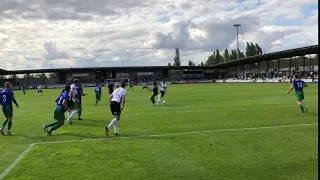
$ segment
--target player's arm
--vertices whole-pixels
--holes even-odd
[[[308,83],[307,85],[304,81],[303,84],[303,86],[306,87],[308,87]]]
[[[125,105],[125,99],[126,95],[125,94],[122,98],[121,103],[121,110],[123,110]]]
[[[15,107],[19,108],[19,106],[16,100],[15,99],[14,94],[12,94],[12,102],[17,106]]]
[[[294,88],[292,84],[287,93],[288,95],[293,89]]]
[[[109,100],[111,100],[113,97],[114,92],[109,96]]]
[[[82,96],[86,96],[87,94],[84,93],[82,87],[81,90],[81,94]]]

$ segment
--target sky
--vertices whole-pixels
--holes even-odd
[[[239,23],[239,40],[240,50],[245,51],[245,41],[259,44],[266,53],[318,44],[318,1],[313,0],[186,0],[52,0],[0,0],[0,69],[13,70],[26,69],[85,67],[98,67],[147,66],[164,66],[174,61],[175,48],[179,48],[182,65],[186,65],[190,59],[197,64],[204,62],[213,50],[236,49],[236,28],[232,26]]]

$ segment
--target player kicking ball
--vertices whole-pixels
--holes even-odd
[[[155,98],[158,94],[158,87],[156,82],[154,82],[153,85],[154,85],[153,90],[152,88],[153,93],[150,98],[151,101],[153,106],[155,106]]]
[[[289,89],[287,93],[288,95],[294,88],[295,92],[295,96],[298,104],[300,108],[302,113],[307,113],[308,111],[308,106],[302,102],[304,99],[304,93],[303,89],[308,86],[305,82],[300,79],[298,75],[294,75],[293,78],[292,85]]]
[[[41,96],[43,96],[42,86],[40,85],[36,88],[38,89],[36,93],[33,95],[35,96],[39,93],[41,93]]]
[[[46,133],[49,135],[53,135],[53,131],[57,130],[59,128],[64,125],[65,117],[65,113],[66,111],[71,112],[72,110],[68,108],[67,104],[70,99],[69,92],[70,94],[70,85],[66,85],[64,89],[65,91],[60,95],[56,104],[56,107],[54,111],[54,119],[57,121],[50,124],[47,124],[43,125],[43,129],[45,133]],[[49,131],[48,128],[51,127],[51,128]]]
[[[3,113],[6,119],[3,123],[2,127],[0,128],[0,132],[3,136],[4,134],[4,129],[7,124],[8,124],[7,134],[9,135],[13,135],[14,133],[11,132],[12,124],[13,124],[12,120],[13,116],[13,110],[12,101],[16,106],[18,108],[20,107],[14,97],[14,93],[11,91],[12,87],[11,83],[6,81],[4,90],[0,92],[0,98],[1,96],[0,105],[1,103]]]
[[[109,131],[112,126],[114,127],[114,132],[116,136],[120,135],[118,132],[118,123],[120,120],[121,111],[123,110],[125,103],[125,99],[127,92],[125,88],[126,84],[125,83],[121,83],[121,87],[115,90],[110,96],[110,109],[113,116],[113,118],[110,123],[107,127],[105,127],[106,136],[108,136]]]
[[[164,96],[166,92],[167,86],[167,84],[164,80],[161,84],[160,95],[159,95],[157,100],[157,104],[159,104],[159,103]],[[165,104],[165,101],[163,101],[163,104]]]

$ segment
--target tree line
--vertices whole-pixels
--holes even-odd
[[[218,49],[211,54],[204,63],[203,61],[197,66],[208,66],[217,64],[230,61],[235,60],[238,58],[238,54],[240,59],[243,58],[263,54],[262,48],[256,43],[255,44],[251,42],[246,42],[246,48],[245,52],[240,51],[233,49],[229,50],[225,48],[224,52],[220,52]],[[181,61],[180,57],[179,48],[175,48],[175,54],[174,61],[172,66],[181,66]],[[190,60],[188,62],[188,66],[196,66],[194,62]],[[169,63],[168,66],[171,66],[171,63]]]

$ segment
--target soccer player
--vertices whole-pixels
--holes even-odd
[[[293,89],[295,90],[295,94],[297,102],[300,108],[302,113],[306,112],[307,114],[308,110],[308,106],[302,102],[304,99],[304,94],[303,89],[308,86],[305,82],[300,79],[298,75],[294,75],[293,78],[292,85],[289,89],[287,93],[288,95]]]
[[[147,82],[144,82],[143,85],[143,91],[144,89],[151,90],[148,86]]]
[[[112,94],[114,90],[114,86],[113,82],[110,82],[108,85],[109,95],[111,95]]]
[[[98,85],[95,89],[96,98],[96,102],[95,104],[96,106],[101,99],[102,91],[102,90],[100,85]]]
[[[41,96],[43,96],[42,86],[40,85],[37,87],[38,89],[34,96],[35,96],[39,93],[41,93]]]
[[[23,96],[25,96],[26,92],[26,86],[24,85],[22,86]]]
[[[156,82],[153,83],[154,86],[152,92],[153,90],[153,93],[151,97],[150,98],[150,99],[152,103],[154,107],[155,105],[155,98],[158,94],[158,87]]]
[[[70,98],[70,94],[69,96],[70,90],[70,85],[66,85],[64,89],[65,91],[60,95],[58,100],[56,104],[56,107],[54,111],[54,119],[57,121],[50,124],[47,124],[43,125],[44,132],[48,134],[49,135],[53,135],[53,131],[59,128],[64,125],[65,116],[64,114],[66,111],[71,112],[72,110],[68,108],[67,104]],[[49,130],[48,131],[48,127],[53,127]]]
[[[118,88],[119,88],[119,82],[115,82],[115,87]]]
[[[110,109],[113,116],[113,118],[109,125],[106,128],[105,126],[106,136],[108,136],[108,133],[112,125],[114,128],[114,132],[116,136],[119,135],[118,130],[118,123],[120,120],[121,111],[124,109],[125,101],[125,99],[127,92],[125,89],[126,84],[125,83],[121,83],[121,87],[115,90],[110,96]]]
[[[133,83],[134,85],[133,81],[130,81],[129,83],[129,87],[130,85],[129,92],[130,90],[134,91],[134,88]]]
[[[3,113],[6,119],[3,123],[2,127],[0,128],[0,132],[3,136],[4,134],[4,129],[7,124],[8,124],[7,134],[9,135],[13,135],[13,133],[11,131],[12,126],[13,122],[12,123],[13,114],[13,110],[12,101],[16,106],[18,108],[20,107],[14,97],[14,93],[11,90],[12,86],[10,82],[6,82],[4,86],[6,87],[4,89],[0,94],[1,99],[0,104],[1,104]]]
[[[159,95],[157,100],[157,104],[159,104],[159,103],[164,96],[166,92],[167,86],[167,84],[164,80],[161,84],[160,95]]]

